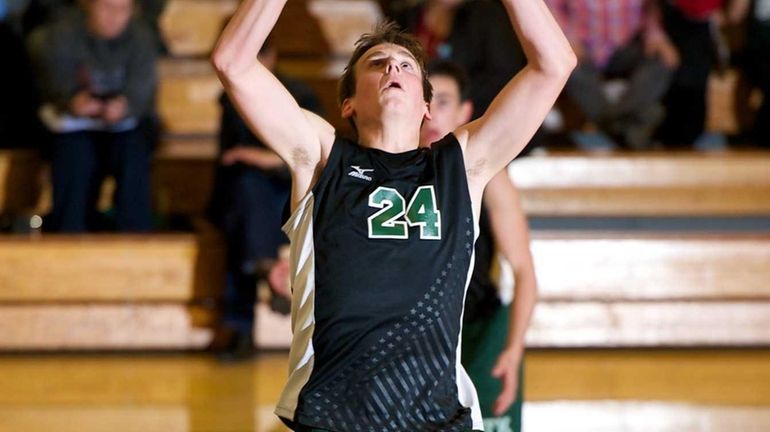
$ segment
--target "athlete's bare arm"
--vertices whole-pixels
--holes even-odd
[[[515,294],[509,314],[509,327],[504,351],[500,355],[492,373],[502,381],[502,388],[493,408],[496,415],[503,415],[514,401],[518,384],[518,369],[524,354],[526,332],[537,300],[537,285],[534,266],[529,244],[529,232],[526,217],[521,206],[518,192],[508,175],[505,168],[491,180],[484,193],[484,202],[488,210],[493,238],[498,249],[512,266],[515,283]]]
[[[301,109],[291,95],[272,73],[257,60],[257,55],[265,40],[275,24],[287,0],[244,0],[223,32],[212,54],[212,61],[226,91],[247,124],[258,137],[271,148],[287,163],[293,177],[292,203],[298,202],[312,186],[330,151],[334,138],[334,129],[319,116]]]
[[[528,63],[498,94],[482,117],[457,129],[455,134],[463,147],[470,188],[475,201],[480,198],[484,187],[496,173],[500,171],[524,148],[538,128],[560,93],[576,63],[576,58],[565,36],[542,0],[503,0],[514,28],[523,47]]]

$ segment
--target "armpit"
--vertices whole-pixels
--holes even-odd
[[[476,160],[472,165],[466,168],[466,174],[468,178],[473,178],[481,176],[483,174],[487,161],[485,158],[481,158]]]
[[[311,159],[309,154],[307,150],[301,147],[297,147],[292,150],[291,158],[294,166],[304,166],[306,167],[311,165]]]

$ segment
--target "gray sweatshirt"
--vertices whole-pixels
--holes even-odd
[[[42,102],[54,104],[61,112],[67,111],[71,98],[82,89],[88,89],[93,96],[106,98],[121,95],[127,97],[129,117],[142,117],[152,112],[157,81],[156,70],[156,46],[149,30],[134,19],[121,35],[111,40],[101,39],[89,33],[86,27],[85,16],[81,11],[73,11],[54,23],[38,30],[29,40],[30,53],[36,64]]]

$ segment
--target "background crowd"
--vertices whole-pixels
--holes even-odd
[[[52,211],[45,219],[45,231],[77,233],[108,229],[124,232],[145,232],[157,228],[152,213],[150,171],[152,155],[163,132],[156,109],[157,60],[168,53],[158,24],[165,0],[0,0],[0,47],[5,65],[0,71],[0,148],[34,148],[51,164]],[[742,112],[751,113],[736,136],[725,137],[706,130],[710,77],[730,69],[740,72],[740,86],[770,96],[770,0],[546,0],[580,59],[563,96],[529,147],[570,144],[585,150],[655,150],[675,148],[726,148],[732,145],[770,146],[770,97]],[[246,334],[252,329],[255,280],[266,275],[284,240],[279,228],[290,185],[283,163],[250,132],[225,96],[220,99],[219,165],[207,217],[225,234],[228,251],[228,281],[224,307],[235,331]],[[495,0],[426,0],[381,2],[384,14],[417,36],[433,59],[448,60],[462,68],[469,78],[469,94],[475,117],[483,113],[504,84],[527,63],[501,3]],[[277,49],[269,43],[259,59],[275,73],[303,107],[329,118],[339,114],[322,111],[318,98],[306,85],[280,72]],[[95,210],[101,183],[108,175],[116,180],[113,211],[108,217]],[[750,100],[737,98],[738,104],[748,105]]]

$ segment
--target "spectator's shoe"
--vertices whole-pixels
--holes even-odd
[[[227,362],[244,361],[253,359],[256,353],[256,350],[253,339],[251,334],[236,332],[235,336],[225,350],[219,353],[217,357],[220,361]]]
[[[705,152],[720,152],[727,151],[729,148],[725,135],[720,133],[706,132],[699,137],[694,143],[693,146],[695,150]]]
[[[627,148],[633,150],[649,150],[653,148],[652,136],[665,118],[665,110],[661,104],[652,104],[634,118],[630,120],[620,132],[624,143]]]
[[[218,360],[224,362],[230,362],[250,360],[255,356],[256,350],[251,333],[241,332],[228,328],[221,328],[218,331],[209,349],[214,352]]]
[[[588,152],[608,152],[616,150],[618,146],[616,142],[604,133],[596,131],[591,132],[575,131],[570,133],[570,137],[577,147],[580,150]]]

